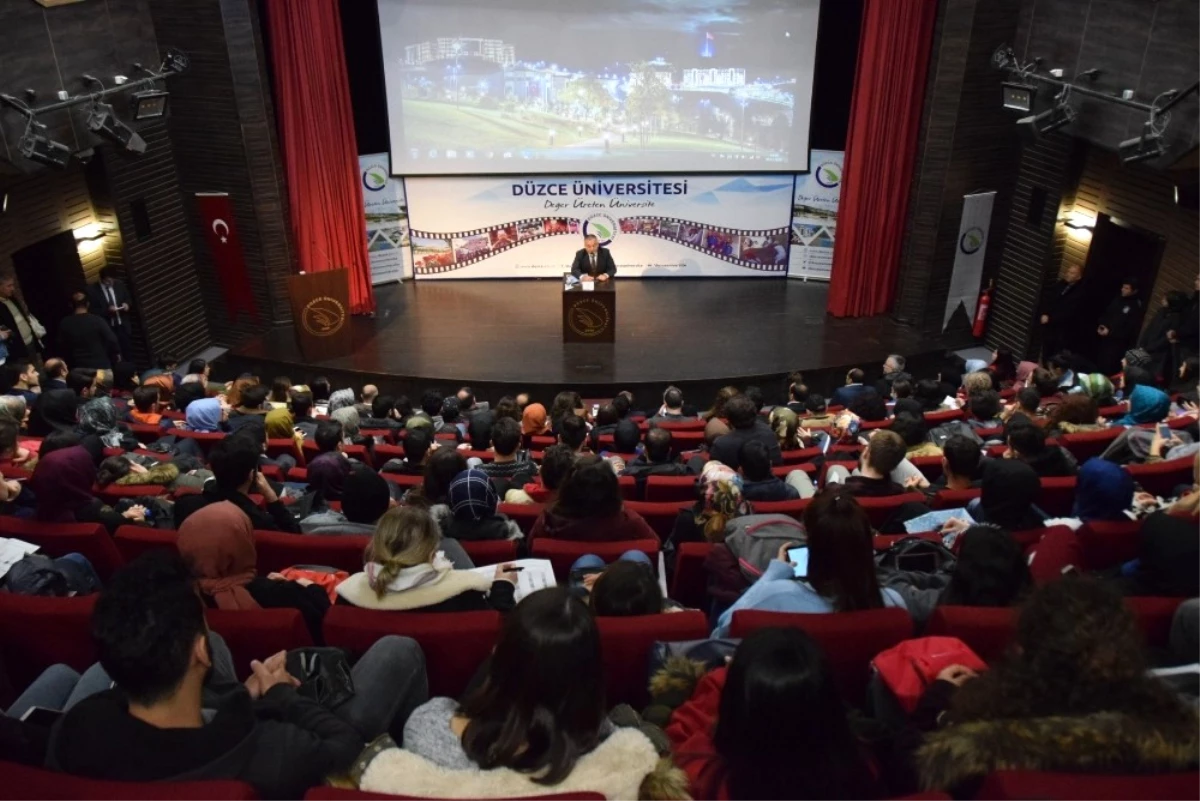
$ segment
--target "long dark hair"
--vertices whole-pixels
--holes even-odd
[[[878,797],[879,788],[872,787],[859,745],[852,732],[827,659],[815,641],[799,629],[769,628],[753,632],[740,643],[731,664],[721,698],[713,743],[726,768],[729,796],[734,799],[829,799]]]
[[[968,529],[961,537],[962,543],[955,569],[947,586],[939,598],[939,604],[985,607],[1008,607],[1021,600],[1033,584],[1027,562],[1021,547],[1007,530],[991,525],[976,525]]]
[[[882,599],[873,556],[873,533],[867,514],[850,493],[838,485],[818,493],[806,508],[803,517],[809,551],[809,582],[820,595],[831,600],[837,611],[851,611],[882,607]]]
[[[467,469],[467,462],[465,457],[454,448],[442,447],[433,452],[426,461],[423,477],[423,483],[418,492],[408,494],[410,500],[427,506],[444,502],[448,494],[451,483],[458,474]]]
[[[1008,659],[963,686],[955,696],[949,714],[951,722],[1060,716],[1081,716],[1102,712],[1125,712],[1142,718],[1155,717],[1194,722],[1194,713],[1158,680],[1148,676],[1142,640],[1134,616],[1116,590],[1095,579],[1068,576],[1037,588],[1026,601],[1018,618],[1015,645]]]
[[[503,767],[526,773],[540,773],[532,781],[547,785],[556,784],[570,774],[577,760],[597,745],[606,709],[599,633],[593,616],[581,600],[573,597],[565,587],[541,590],[526,597],[506,617],[482,685],[464,699],[457,713],[470,720],[461,738],[464,751],[482,770]]]
[[[577,409],[583,408],[583,401],[578,392],[570,391],[563,391],[556,395],[550,409],[548,416],[554,431],[557,432],[562,419],[569,415],[575,414]]]
[[[612,518],[621,512],[622,504],[618,479],[608,462],[597,456],[585,456],[577,459],[560,486],[557,497],[551,511],[556,516],[571,519],[596,518]]]

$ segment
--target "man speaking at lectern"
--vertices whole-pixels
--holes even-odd
[[[585,237],[585,247],[577,252],[571,270],[573,277],[580,278],[585,275],[599,281],[607,281],[616,275],[615,262],[607,249],[600,247],[598,237],[590,234]]]

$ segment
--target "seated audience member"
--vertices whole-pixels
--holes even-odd
[[[498,540],[518,540],[524,536],[517,524],[497,512],[499,497],[487,474],[477,469],[466,469],[457,474],[449,485],[447,499],[450,515],[440,521],[443,533],[448,537],[461,541]]]
[[[373,446],[373,439],[361,435],[361,419],[357,409],[353,406],[344,406],[330,413],[329,419],[339,423],[342,427],[342,444]]]
[[[465,442],[468,422],[460,415],[457,398],[450,396],[443,399],[441,414],[442,425],[439,429],[435,426],[437,433],[454,433],[458,443]]]
[[[999,389],[1007,389],[1017,378],[1017,363],[1012,352],[1006,349],[996,349],[992,355],[992,360],[987,370],[992,373],[995,386]]]
[[[1041,492],[1041,485],[1037,475],[1030,466],[1020,461],[1007,459],[987,459],[981,465],[981,494],[979,498],[970,502],[966,508],[976,523],[999,526],[1014,532],[1029,531],[1043,527],[1046,515],[1034,504]],[[951,519],[942,530],[948,532],[965,531],[970,525],[959,519]]]
[[[1129,395],[1129,413],[1115,422],[1120,425],[1131,426],[1147,423],[1157,423],[1167,418],[1170,411],[1170,398],[1166,393],[1152,386],[1144,384],[1138,384]]]
[[[1117,464],[1098,457],[1090,459],[1079,469],[1072,513],[1069,517],[1046,520],[1044,526],[1066,525],[1073,529],[1077,529],[1086,523],[1095,522],[1129,521],[1131,517],[1127,512],[1133,508],[1135,483],[1131,474]]]
[[[652,427],[658,423],[667,422],[683,422],[696,420],[695,415],[687,415],[684,411],[684,397],[682,391],[676,387],[670,386],[663,394],[663,403],[657,414],[650,418],[648,422]]]
[[[783,464],[779,441],[774,433],[767,424],[760,424],[754,402],[748,396],[740,395],[729,400],[726,406],[726,414],[732,430],[719,438],[711,445],[710,457],[736,470],[739,466],[740,451],[745,443],[751,441],[760,441],[767,450],[771,463],[776,465]]]
[[[942,385],[935,381],[928,379],[917,381],[913,388],[912,399],[920,404],[922,412],[935,412],[941,410],[944,401],[947,396]]]
[[[619,420],[616,408],[611,404],[604,404],[598,409],[595,419],[595,424],[588,435],[589,449],[595,452],[605,449],[600,446],[599,437],[603,435],[611,436],[615,431]],[[559,437],[562,442],[562,426],[559,426]]]
[[[523,437],[527,438],[534,436],[546,436],[550,435],[548,414],[544,406],[538,403],[532,403],[523,408],[521,421]],[[528,439],[526,439],[526,446],[528,446]]]
[[[513,420],[519,424],[522,422],[522,411],[518,406],[516,400],[511,396],[503,396],[496,404],[493,411],[496,419],[502,418],[508,418]]]
[[[58,358],[52,358],[45,361],[44,365],[45,379],[43,390],[60,389],[67,389],[66,377],[69,373],[69,368],[67,363],[64,359]]]
[[[632,411],[633,394],[630,391],[622,390],[613,398],[612,403],[617,412],[618,421],[627,419],[630,415]]]
[[[530,536],[530,542],[539,537],[577,541],[619,541],[640,539],[658,541],[658,537],[641,516],[625,507],[623,503],[617,477],[607,462],[595,456],[579,457],[563,481],[553,505],[543,511],[534,524]]]
[[[914,382],[910,379],[901,379],[892,383],[891,398],[895,401],[906,399],[911,399],[914,391]]]
[[[389,395],[378,395],[373,399],[365,417],[360,413],[360,422],[363,428],[372,429],[398,430],[403,427],[403,419],[396,408],[396,399]]]
[[[641,440],[641,432],[637,424],[632,419],[624,419],[619,422],[613,434],[612,450],[622,457],[635,457],[642,452]]]
[[[605,567],[599,557],[589,555],[594,562],[599,562],[600,571],[584,577],[584,585],[588,589],[589,605],[593,614],[599,617],[624,617],[657,614],[668,611],[663,592],[647,556],[635,550]],[[645,558],[641,561],[625,557],[638,553]]]
[[[835,464],[827,469],[826,483],[842,483],[852,496],[875,497],[901,494],[905,492],[905,488],[893,481],[890,474],[905,460],[906,447],[904,440],[895,431],[879,430],[874,432],[860,458],[860,466],[849,476],[844,467]]]
[[[1182,400],[1195,404],[1200,396],[1200,389],[1197,384],[1200,380],[1200,357],[1193,355],[1181,360],[1177,374],[1170,381],[1172,395],[1182,396]]]
[[[668,542],[673,549],[686,542],[700,542],[719,543],[724,541],[726,527],[729,521],[735,518],[752,513],[750,505],[743,496],[743,480],[741,475],[719,462],[710,460],[705,464],[696,484],[697,499],[692,508],[681,510],[675,521]]]
[[[877,768],[871,764],[866,743],[856,738],[826,656],[811,637],[799,629],[772,628],[755,631],[741,641],[730,663],[699,677],[689,700],[676,709],[666,730],[675,763],[687,773],[693,799],[774,799],[795,798],[850,799],[882,797],[887,794],[876,778]]]
[[[322,784],[327,775],[348,770],[367,739],[354,726],[296,691],[281,654],[253,666],[252,677],[243,685],[235,678],[227,649],[209,632],[190,569],[181,558],[160,550],[144,556],[118,571],[100,596],[93,613],[91,627],[103,671],[115,686],[76,703],[55,726],[46,762],[49,768],[85,778],[130,781],[243,780],[265,797],[298,798],[311,786]],[[374,696],[373,705],[385,700]]]
[[[877,394],[883,397],[891,396],[895,382],[900,380],[911,381],[912,377],[906,370],[906,360],[901,354],[892,354],[887,357],[883,366],[883,375],[881,379],[876,385]]]
[[[229,411],[229,407],[225,405],[217,398],[203,398],[189,403],[186,408],[184,426],[185,430],[201,433],[216,433],[226,430]],[[179,393],[183,393],[182,386]]]
[[[424,475],[425,467],[428,460],[433,442],[432,434],[428,428],[419,427],[410,430],[401,443],[405,457],[391,459],[382,466],[381,472],[403,475]]]
[[[174,505],[175,528],[180,528],[190,515],[211,504],[228,501],[243,511],[249,517],[253,530],[272,530],[299,534],[301,530],[297,521],[259,470],[260,448],[242,437],[231,437],[216,444],[209,456],[209,464],[213,474],[213,479],[206,483],[203,493],[183,496],[177,499]],[[262,496],[266,507],[262,509],[248,497],[251,492]]]
[[[426,459],[423,484],[408,492],[405,501],[410,504],[420,505],[430,509],[436,520],[440,521],[449,515],[449,487],[454,478],[468,468],[467,461],[460,451],[446,447],[438,447]]]
[[[43,449],[29,484],[36,498],[36,519],[45,523],[100,523],[112,534],[122,525],[146,523],[146,506],[134,505],[120,514],[92,495],[97,469],[92,455],[79,444],[51,451],[43,444]]]
[[[1138,558],[1122,566],[1118,587],[1125,595],[1134,596],[1196,598],[1200,593],[1200,579],[1196,567],[1200,557],[1200,539],[1196,535],[1194,513],[1187,516],[1178,516],[1167,509],[1153,513],[1144,519],[1140,535]]]
[[[898,414],[894,419],[890,427],[891,431],[899,435],[904,442],[906,450],[906,458],[912,458],[932,456],[942,456],[942,451],[938,446],[929,440],[929,430],[924,417],[914,417],[907,414]]]
[[[1041,396],[1035,388],[1027,387],[1018,391],[1015,402],[1009,405],[1001,416],[1006,423],[1016,414],[1024,415],[1031,421],[1039,415],[1041,403]]]
[[[305,392],[293,392],[291,396],[290,407],[293,417],[294,425],[306,440],[311,439],[315,436],[317,422],[312,414],[313,406],[313,397],[311,393]]]
[[[175,411],[185,415],[191,403],[207,398],[207,392],[202,384],[195,382],[190,383],[182,383],[171,398]],[[175,423],[176,427],[185,427],[182,420]],[[160,400],[163,399],[160,385]]]
[[[1074,393],[1068,395],[1056,406],[1051,410],[1046,431],[1048,437],[1057,437],[1067,434],[1105,430],[1107,426],[1099,420],[1099,413],[1096,401],[1086,393]]]
[[[332,393],[331,383],[327,377],[319,376],[309,382],[308,386],[314,399],[314,405],[321,404],[328,406]]]
[[[1061,392],[1057,378],[1053,372],[1047,369],[1039,367],[1035,369],[1031,377],[1031,384],[1037,391],[1044,402],[1059,397]]]
[[[133,404],[134,408],[129,411],[129,417],[133,422],[144,425],[159,426],[172,429],[173,425],[169,419],[165,419],[161,413],[160,402],[160,389],[155,386],[143,386],[133,391]]]
[[[511,488],[519,488],[532,481],[537,472],[537,465],[529,459],[520,449],[522,439],[520,424],[509,417],[497,417],[491,428],[490,439],[493,461],[483,463],[478,469],[488,476],[496,486],[498,494],[502,496]]]
[[[549,420],[551,429],[556,435],[560,433],[560,426],[563,420],[574,417],[582,418],[586,417],[586,411],[581,397],[578,392],[570,391],[563,391],[556,395],[549,411]]]
[[[1052,356],[1047,363],[1047,367],[1056,380],[1059,391],[1068,392],[1074,388],[1077,382],[1076,373],[1072,368],[1074,355],[1065,351]]]
[[[808,388],[803,382],[802,377],[789,382],[788,393],[788,402],[785,407],[799,416],[804,415],[807,411],[806,403],[808,398],[809,392]]]
[[[303,434],[296,430],[295,420],[287,407],[272,408],[266,416],[264,430],[268,440],[290,441],[296,449],[302,449],[304,440]]]
[[[968,425],[975,430],[1000,428],[1004,425],[1000,417],[1003,406],[999,393],[993,390],[986,390],[970,394],[968,401],[968,410],[970,414],[967,420]]]
[[[309,490],[318,493],[326,500],[340,500],[345,482],[354,467],[343,451],[343,432],[341,423],[335,420],[324,420],[319,423],[314,439],[320,453],[308,463],[307,473]]]
[[[963,376],[967,372],[965,359],[952,351],[948,351],[945,356],[937,378],[938,394],[943,401],[946,397],[954,398],[963,384]]]
[[[562,419],[558,425],[558,442],[569,447],[578,455],[591,453],[587,446],[587,423],[580,417],[571,415]]]
[[[121,447],[123,436],[128,430],[119,424],[117,410],[112,400],[106,397],[98,397],[90,400],[80,406],[78,412],[80,433],[85,436],[89,435],[97,437],[105,447]]]
[[[26,360],[10,360],[5,366],[5,382],[9,388],[4,394],[22,397],[28,406],[32,407],[36,402],[42,390],[39,373],[33,363]]]
[[[978,676],[968,669],[947,670],[927,689],[920,708],[938,729],[927,734],[915,757],[921,784],[925,789],[973,793],[982,777],[998,769],[1129,775],[1195,770],[1199,742],[1196,710],[1149,672],[1135,617],[1116,593],[1094,580],[1070,577],[1037,587],[1023,606],[1016,625],[1016,641],[1007,658]]]
[[[1113,384],[1107,376],[1099,373],[1082,374],[1079,378],[1078,387],[1081,393],[1089,397],[1096,403],[1097,407],[1109,407],[1116,404]]]
[[[1046,431],[1039,426],[1014,419],[1008,426],[1007,437],[1008,451],[1005,457],[1021,461],[1031,466],[1039,477],[1067,477],[1075,475],[1078,469],[1077,462],[1071,453],[1060,446],[1046,446]]]
[[[595,619],[584,603],[561,587],[534,592],[518,604],[504,619],[494,651],[482,669],[484,677],[461,701],[436,697],[414,711],[404,728],[404,749],[386,749],[368,759],[359,788],[368,792],[517,797],[558,793],[598,792],[610,798],[646,797],[654,785],[656,797],[679,797],[686,791],[680,774],[659,758],[658,748],[637,728],[616,726],[606,718],[600,639]]]
[[[835,415],[828,413],[828,405],[825,397],[817,393],[810,393],[806,402],[807,416],[800,421],[805,428],[828,428],[833,426],[837,419]]]
[[[505,502],[523,504],[552,504],[556,500],[559,487],[574,465],[576,457],[574,453],[568,446],[557,444],[546,448],[543,454],[542,463],[538,475],[521,489],[510,489],[505,496]]]
[[[1157,387],[1157,376],[1149,369],[1144,367],[1130,366],[1125,369],[1120,377],[1120,385],[1123,397],[1126,401],[1130,400],[1135,389],[1139,386]]]
[[[472,450],[479,451],[484,451],[489,448],[491,439],[491,432],[494,421],[494,415],[490,412],[480,412],[468,418],[466,436]]]
[[[865,375],[862,369],[854,368],[847,372],[844,386],[838,388],[830,399],[830,405],[843,407],[848,409],[868,388],[864,384]]]
[[[365,384],[362,389],[359,396],[359,400],[356,406],[361,416],[366,416],[371,415],[374,401],[379,395],[379,391],[377,386],[373,384]]]
[[[1010,607],[1020,602],[1033,586],[1026,557],[1021,547],[1006,529],[990,525],[974,525],[963,532],[953,569],[930,571],[881,571],[881,580],[884,586],[896,591],[903,597],[906,606],[918,629],[922,629],[937,606]]]
[[[964,376],[963,383],[963,389],[965,394],[968,398],[979,393],[995,391],[992,375],[988,372],[982,371],[972,372]]]
[[[943,490],[967,490],[980,487],[979,470],[983,459],[979,445],[971,439],[962,435],[953,435],[947,439],[942,448],[942,476],[928,488],[931,493]]]
[[[26,471],[31,471],[35,469],[38,457],[37,448],[41,444],[30,440],[23,440],[20,429],[20,424],[10,417],[3,414],[4,407],[0,404],[0,471],[14,468]]]
[[[769,418],[769,424],[779,443],[781,451],[790,451],[802,449],[806,446],[800,435],[800,417],[788,407],[777,407],[771,411]]]
[[[260,383],[258,378],[245,372],[228,385],[224,394],[226,402],[232,409],[236,409],[241,406],[244,400],[243,395],[247,389]]]
[[[103,377],[103,371],[91,368],[74,368],[68,374],[66,379],[68,388],[81,400],[89,399],[95,395],[97,388]]]
[[[743,477],[742,492],[747,501],[786,501],[811,496],[813,492],[811,481],[803,480],[804,495],[789,474],[787,482],[772,474],[770,458],[766,448],[760,441],[752,440],[746,442],[742,447],[739,454],[739,471]]]
[[[706,444],[711,445],[717,438],[730,432],[731,429],[726,419],[726,403],[741,392],[735,387],[724,386],[717,392],[712,407],[701,415],[702,419],[706,421],[705,433],[704,439]]]
[[[331,392],[328,399],[328,414],[332,415],[336,411],[343,408],[354,408],[356,401],[354,390],[347,388]]]
[[[286,376],[278,376],[273,379],[266,405],[271,409],[277,409],[286,408],[290,400],[290,393],[293,387],[291,379]]]
[[[859,395],[847,409],[864,422],[875,422],[886,420],[888,416],[887,406],[882,396],[873,389],[869,388]]]
[[[785,543],[762,575],[720,618],[712,637],[728,637],[733,614],[742,609],[784,612],[813,613],[841,612],[886,607],[904,607],[903,598],[893,590],[880,588],[876,575],[872,527],[865,511],[844,488],[833,487],[818,493],[804,511],[803,521],[807,537],[808,568],[806,577],[798,578],[786,552],[798,543]]]
[[[650,476],[683,476],[693,474],[691,468],[680,459],[672,450],[672,434],[669,430],[652,427],[646,433],[644,451],[628,463],[619,475],[624,476],[633,476],[643,487],[646,478]]]
[[[227,610],[250,610],[262,608],[294,608],[301,612],[315,641],[320,642],[323,616],[330,604],[328,595],[322,587],[306,579],[291,581],[276,573],[263,577],[257,575],[254,525],[242,509],[226,500],[206,505],[189,516],[180,527],[177,542],[180,554],[191,561],[196,571],[202,596],[209,607]]]
[[[145,486],[164,486],[170,491],[185,489],[202,490],[205,481],[213,476],[210,470],[191,467],[196,462],[188,457],[177,462],[171,461],[161,462],[148,457],[139,457],[153,464],[144,464],[131,455],[106,457],[97,468],[96,486],[102,488],[114,484],[120,487]]]
[[[337,586],[339,601],[363,608],[378,610],[444,612],[485,610],[509,611],[515,605],[515,573],[505,570],[506,565],[498,565],[493,578],[483,576],[471,570],[457,569],[442,549],[442,535],[438,525],[426,510],[413,507],[397,507],[384,514],[375,530],[365,555],[364,571],[353,575]]]
[[[352,469],[343,486],[340,511],[329,510],[306,517],[300,523],[301,533],[319,535],[353,535],[372,534],[378,521],[391,505],[391,497],[387,481],[368,467],[361,465]]]

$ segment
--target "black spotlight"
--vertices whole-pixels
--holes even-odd
[[[27,130],[18,144],[18,149],[25,158],[49,166],[66,167],[71,157],[71,148],[37,133],[32,128]]]
[[[146,149],[146,142],[137,132],[118,119],[112,106],[108,104],[96,102],[92,105],[87,118],[87,125],[90,130],[102,137],[122,146],[129,151],[138,154],[144,153]]]

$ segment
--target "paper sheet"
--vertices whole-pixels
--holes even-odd
[[[510,563],[525,569],[517,573],[517,585],[514,598],[519,602],[528,595],[541,589],[557,586],[551,562],[543,559],[519,559]],[[495,574],[496,565],[472,568],[472,572],[492,578]]]
[[[6,576],[12,566],[26,556],[37,551],[39,546],[14,538],[0,538],[0,578]]]
[[[975,521],[965,508],[957,508],[930,512],[904,522],[906,532],[911,534],[940,531],[943,525],[950,519],[964,520],[969,524],[974,525]]]

